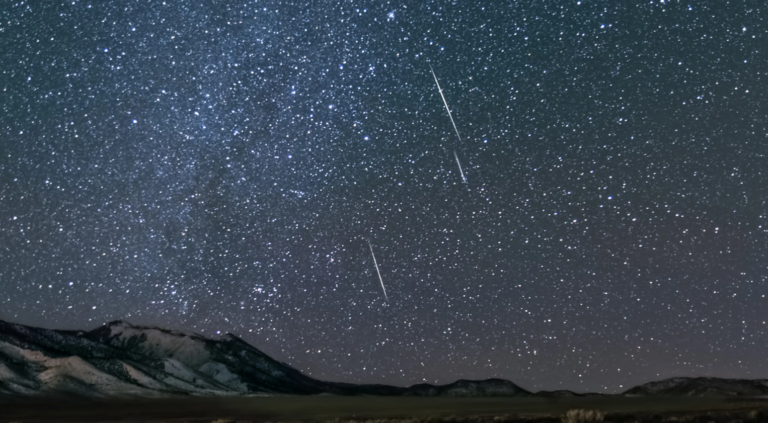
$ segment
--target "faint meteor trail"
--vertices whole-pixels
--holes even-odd
[[[366,239],[369,245],[370,251],[371,251],[374,263],[382,288],[386,300],[388,301],[388,298],[381,274],[380,273],[379,269],[371,243],[369,239]]]
[[[461,138],[458,130],[454,120],[451,113],[448,105],[433,69],[430,64],[430,69],[436,83],[436,85],[443,101],[447,112],[457,135],[458,141],[461,142]],[[467,180],[465,176],[459,159],[457,154],[454,149],[454,154],[457,164],[459,168],[462,179],[464,183],[467,183]]]
[[[467,183],[467,180],[463,172],[463,170],[457,154],[456,151],[454,151],[454,155],[456,159],[457,164],[459,168],[462,179],[464,183]]]

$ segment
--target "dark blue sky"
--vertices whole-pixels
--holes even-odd
[[[211,334],[233,332],[274,357],[322,379],[407,385],[423,381],[447,383],[459,378],[505,377],[529,389],[565,389],[615,392],[643,382],[673,376],[767,377],[768,209],[767,31],[765,6],[759,1],[700,1],[350,2],[97,2],[77,1],[4,2],[0,11],[0,319],[44,327],[88,329],[116,319]],[[429,68],[433,67],[462,138],[458,140]],[[389,299],[385,300],[366,239],[372,244]],[[462,182],[457,156],[468,181]]]

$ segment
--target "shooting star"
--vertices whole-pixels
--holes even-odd
[[[379,269],[371,243],[369,239],[366,239],[369,245],[369,247],[371,251],[374,263],[382,288],[386,300],[388,301],[388,298],[381,274],[380,273]]]
[[[437,78],[432,67],[430,64],[430,69],[432,73],[436,83],[438,89],[447,111],[450,119],[457,135],[459,141],[461,142],[461,138],[458,130],[454,120],[453,119],[449,107],[441,89]]]
[[[443,101],[447,112],[457,135],[458,141],[461,142],[461,138],[458,130],[454,120],[451,113],[448,105],[433,69],[430,64],[430,69],[436,83],[436,85]],[[454,150],[454,155],[458,166],[460,171],[461,176],[464,183],[467,183],[467,180],[465,176],[460,162],[457,154]]]
[[[463,170],[457,154],[455,150],[454,152],[454,155],[458,166],[459,168],[462,179],[465,184],[467,183],[467,180],[463,172]]]

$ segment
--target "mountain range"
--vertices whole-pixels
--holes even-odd
[[[13,396],[66,395],[101,398],[124,397],[160,397],[184,395],[211,396],[272,395],[276,394],[295,395],[329,394],[346,395],[427,396],[490,396],[523,397],[536,396],[552,398],[585,395],[566,391],[532,393],[507,380],[493,379],[478,381],[459,380],[447,385],[418,384],[406,388],[383,385],[362,385],[321,381],[305,375],[287,364],[275,360],[236,336],[229,333],[215,340],[196,334],[153,327],[135,326],[123,321],[112,322],[90,331],[51,330],[10,323],[0,320],[0,395]],[[703,378],[676,378],[637,386],[621,394],[629,396],[768,396],[768,380],[746,380]]]

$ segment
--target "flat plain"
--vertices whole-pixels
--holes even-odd
[[[44,400],[18,399],[0,399],[0,422],[215,422],[341,422],[392,421],[469,423],[473,422],[560,421],[560,416],[570,409],[598,410],[606,413],[605,421],[698,421],[698,416],[709,416],[704,421],[756,421],[758,415],[763,417],[768,406],[768,400],[760,398],[634,398],[601,396],[553,399],[488,397],[481,398],[365,397],[322,396],[277,396],[222,398],[197,397],[130,400],[88,400],[65,398],[49,398]]]

